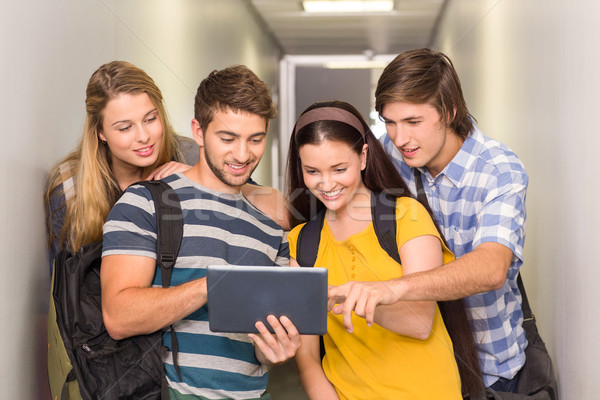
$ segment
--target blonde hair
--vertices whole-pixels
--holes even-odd
[[[77,148],[60,162],[51,170],[45,191],[44,202],[46,209],[49,245],[57,240],[61,249],[65,247],[72,251],[76,251],[85,244],[101,240],[103,225],[110,210],[119,197],[120,189],[111,167],[110,148],[98,138],[98,133],[102,131],[103,111],[110,100],[123,93],[130,94],[146,93],[156,108],[163,128],[162,142],[157,160],[154,164],[145,168],[142,173],[143,179],[158,166],[175,159],[179,160],[181,156],[178,149],[175,132],[168,121],[161,92],[152,79],[142,69],[123,61],[114,61],[103,65],[91,75],[86,92],[86,116],[83,133]],[[64,223],[60,232],[55,232],[52,226],[53,214],[64,208]],[[51,210],[50,200],[56,196],[64,196],[65,202]],[[71,193],[61,193],[67,186],[75,186]]]

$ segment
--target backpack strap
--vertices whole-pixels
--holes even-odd
[[[376,236],[380,245],[392,259],[401,264],[396,236],[397,231],[396,216],[396,197],[386,192],[372,193],[371,200],[372,219]]]
[[[166,288],[170,286],[172,270],[179,252],[183,236],[183,216],[180,201],[174,189],[164,182],[159,180],[154,180],[150,181],[143,181],[137,182],[149,190],[152,196],[155,205],[157,228],[157,262],[160,267],[162,288]],[[171,336],[173,362],[176,372],[181,381],[181,375],[177,358],[178,354],[178,344],[176,334],[172,324],[170,328]]]
[[[418,169],[414,167],[414,176],[416,187],[416,194],[417,198],[423,205],[427,205],[429,204],[427,198],[422,181],[422,175]]]
[[[179,199],[174,190],[166,182],[153,180],[138,182],[147,188],[151,193],[155,205],[157,226],[157,262],[161,268],[161,279],[163,288],[169,287],[173,266],[176,260],[180,247],[183,236],[183,219],[181,207]]]
[[[326,209],[324,207],[316,216],[305,224],[301,229],[298,236],[296,252],[296,260],[301,267],[313,267],[316,261],[321,234],[324,223]]]
[[[535,323],[535,317],[531,309],[523,283],[520,271],[517,277],[517,284],[521,294],[522,298],[522,302],[523,322],[530,320],[533,320]]]
[[[396,197],[388,193],[382,192],[380,193],[374,193],[371,197],[371,209],[374,228],[378,241],[380,245],[392,259],[401,264],[396,237]],[[325,217],[325,209],[323,209],[311,220],[306,223],[299,232],[296,253],[296,259],[299,265],[303,267],[313,267],[316,261],[320,239]]]

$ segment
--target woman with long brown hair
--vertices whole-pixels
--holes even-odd
[[[381,283],[408,274],[435,268],[453,259],[427,209],[411,196],[405,184],[358,111],[348,103],[335,101],[312,104],[298,119],[291,139],[288,162],[288,192],[295,218],[311,220],[320,209],[326,210],[315,266],[329,269],[330,307],[332,312],[328,314],[328,331],[324,338],[325,357],[321,360],[318,337],[304,336],[296,357],[301,381],[309,397],[315,399],[462,399],[462,392],[473,394],[481,389],[481,379],[470,328],[463,309],[453,309],[447,318],[462,318],[463,323],[451,336],[436,301],[400,302],[391,300],[384,304],[356,304],[352,284]],[[371,210],[371,199],[383,191],[396,195],[396,238],[402,265],[393,260],[379,244],[373,225]],[[288,234],[290,249],[290,265],[296,265],[298,235],[303,225],[299,225]],[[467,345],[452,346],[455,336],[470,341]],[[457,361],[466,365],[464,376],[460,376]]]

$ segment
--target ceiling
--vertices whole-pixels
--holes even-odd
[[[300,0],[247,0],[246,3],[264,25],[267,32],[272,35],[285,55],[334,55],[357,54],[396,54],[408,49],[428,46],[435,29],[438,17],[446,0],[395,0],[395,11],[386,13],[334,14],[310,14],[304,11]]]

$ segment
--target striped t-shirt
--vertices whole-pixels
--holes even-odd
[[[184,221],[184,235],[178,258],[172,273],[171,285],[175,286],[205,276],[207,265],[216,264],[255,265],[287,265],[289,254],[288,246],[281,227],[254,207],[244,196],[220,193],[196,184],[182,174],[177,174],[164,179],[177,193],[181,202]],[[178,360],[182,377],[180,382],[173,365],[170,351],[164,361],[172,399],[254,399],[264,397],[268,379],[267,370],[256,358],[253,344],[246,334],[213,333],[208,328],[208,310],[206,305],[174,324],[179,346]],[[150,192],[140,185],[129,187],[111,211],[104,226],[103,255],[135,255],[156,258],[156,233],[155,210]],[[167,348],[171,348],[170,334],[165,334],[162,339]],[[161,287],[158,267],[152,285]]]

